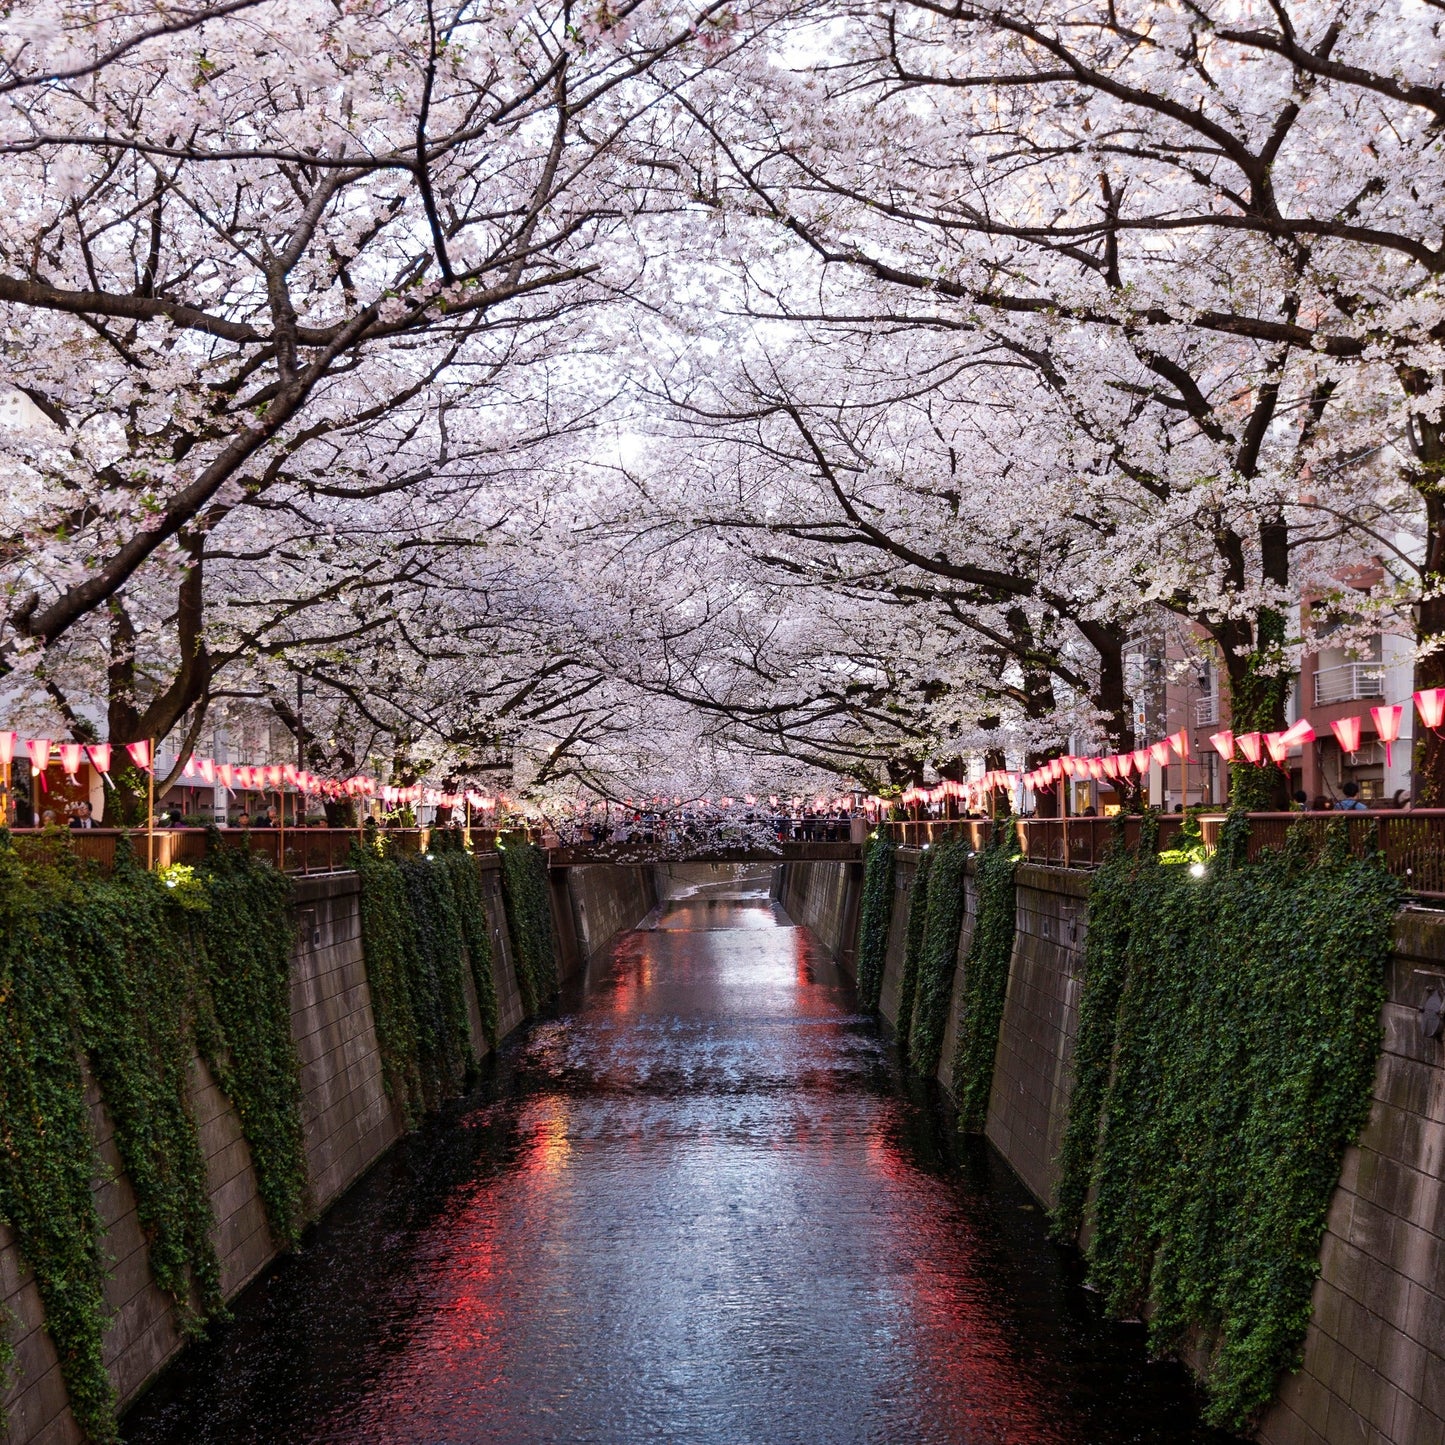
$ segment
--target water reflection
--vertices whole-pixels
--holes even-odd
[[[647,930],[630,934],[561,1015],[517,1042],[479,1095],[391,1156],[286,1260],[241,1299],[234,1325],[171,1372],[125,1423],[131,1442],[751,1442],[956,1441],[992,1445],[1203,1441],[1178,1372],[1144,1363],[1139,1333],[1102,1325],[1047,1242],[1040,1214],[988,1153],[950,1161],[936,1116],[902,1092],[886,1051],[818,945],[757,893],[745,898],[691,897],[666,905]]]

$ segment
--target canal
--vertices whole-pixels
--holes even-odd
[[[1200,1427],[1183,1371],[1145,1359],[1142,1328],[1103,1323],[1070,1258],[1047,1243],[1045,1217],[986,1147],[953,1151],[944,1119],[905,1087],[876,1024],[854,1012],[851,990],[816,941],[769,902],[765,879],[721,897],[703,890],[667,903],[564,1000],[561,1014],[513,1040],[474,1093],[390,1154],[309,1233],[300,1251],[271,1268],[234,1305],[234,1320],[175,1364],[123,1422],[130,1445],[198,1445],[202,1442],[386,1442],[457,1445],[473,1442],[966,1442],[970,1445],[1099,1445],[1223,1441]]]

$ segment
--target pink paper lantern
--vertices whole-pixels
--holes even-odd
[[[1136,773],[1142,778],[1148,771],[1151,759],[1150,749],[1146,747],[1133,750],[1131,755]]]
[[[1232,760],[1235,752],[1235,739],[1232,731],[1226,729],[1211,735],[1210,742],[1224,761],[1228,762]]]
[[[1170,756],[1170,743],[1167,738],[1152,743],[1149,748],[1149,752],[1155,762],[1162,767],[1168,764]]]
[[[59,746],[60,757],[63,769],[73,782],[77,780],[76,776],[81,765],[82,745],[78,743],[64,743]]]
[[[1235,740],[1243,756],[1252,764],[1258,764],[1263,757],[1264,747],[1262,736],[1258,731],[1239,735]]]
[[[1342,750],[1347,754],[1352,754],[1358,750],[1361,744],[1362,719],[1357,716],[1332,721],[1330,727]]]
[[[1301,718],[1284,731],[1281,735],[1288,747],[1302,746],[1314,741],[1316,735],[1313,727],[1307,719]]]
[[[1412,699],[1424,725],[1432,729],[1439,728],[1445,719],[1445,688],[1436,688],[1414,692]]]
[[[149,771],[152,763],[150,741],[140,741],[125,744],[126,750],[135,766],[143,771]]]
[[[1289,743],[1285,740],[1283,731],[1265,733],[1264,739],[1269,755],[1275,764],[1283,767],[1289,752]]]
[[[1190,742],[1188,733],[1186,729],[1181,728],[1178,732],[1170,736],[1167,740],[1179,758],[1184,759],[1191,756]]]
[[[51,746],[51,740],[47,738],[27,739],[27,749],[31,762],[32,776],[42,778],[42,788],[48,791],[48,784],[44,782]]]
[[[1132,752],[1119,755],[1117,759],[1117,768],[1118,776],[1122,779],[1128,779],[1134,771],[1134,756]]]
[[[1404,710],[1402,704],[1377,706],[1370,709],[1371,715],[1375,722],[1379,737],[1385,746],[1387,767],[1392,765],[1392,745],[1399,735]]]
[[[1105,776],[1111,779],[1116,779],[1119,775],[1119,758],[1115,755],[1105,757],[1102,761],[1102,765]]]
[[[18,735],[13,731],[2,731],[0,735],[0,763],[7,766],[12,763]]]

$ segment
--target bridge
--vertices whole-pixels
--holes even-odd
[[[739,864],[817,862],[845,863],[862,861],[862,843],[783,840],[774,844],[751,844],[733,847],[703,847],[689,844],[685,841],[634,839],[623,842],[590,843],[548,849],[548,863],[553,869],[595,865],[638,865],[685,862],[694,863]]]

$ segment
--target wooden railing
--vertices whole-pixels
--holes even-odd
[[[292,873],[307,874],[343,871],[348,868],[350,851],[363,836],[354,828],[219,829],[219,836],[224,847],[245,848]],[[148,837],[145,828],[130,830],[95,828],[69,830],[68,838],[77,856],[108,871],[113,867],[118,840],[128,835],[133,855],[143,864],[147,861]],[[197,863],[206,856],[208,830],[198,828],[157,828],[152,836],[153,865],[160,869],[174,864]],[[426,852],[434,829],[384,829],[380,835],[388,847],[402,853]],[[470,835],[474,852],[495,852],[497,830],[473,828]],[[14,829],[11,833],[22,850],[44,836],[42,829]]]
[[[1282,847],[1288,830],[1301,823],[1321,839],[1332,823],[1344,820],[1351,849],[1357,856],[1377,845],[1388,867],[1413,895],[1445,899],[1445,809],[1251,814],[1247,853],[1252,859],[1265,849]],[[1029,862],[1053,866],[1096,868],[1115,845],[1116,825],[1113,818],[1072,817],[1065,819],[1016,819],[1020,852]],[[901,822],[884,824],[902,846],[918,847],[961,836],[975,851],[985,845],[994,825],[985,819],[941,822]],[[1161,815],[1158,820],[1160,850],[1177,848],[1183,819],[1178,815]],[[1224,819],[1223,813],[1199,815],[1205,850],[1214,851]],[[1123,822],[1123,839],[1127,848],[1137,847],[1143,819],[1130,815]]]

